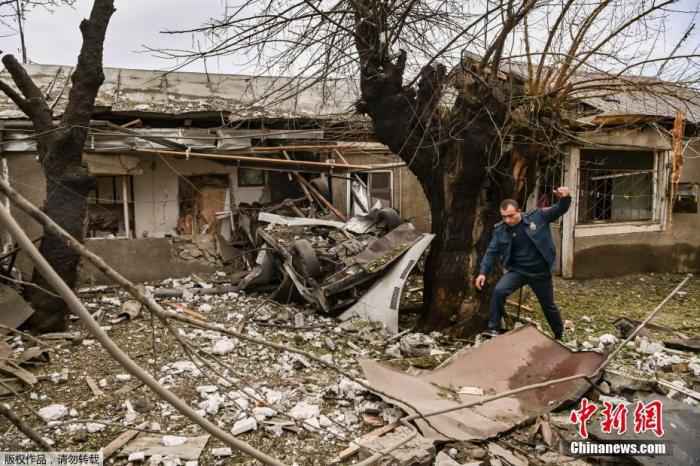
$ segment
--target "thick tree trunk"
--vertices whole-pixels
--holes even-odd
[[[475,292],[473,279],[478,271],[478,262],[490,238],[492,227],[498,219],[498,202],[513,195],[513,181],[512,151],[506,149],[510,141],[500,140],[501,128],[509,122],[511,108],[507,97],[518,91],[514,83],[502,81],[479,67],[458,71],[449,76],[444,66],[429,64],[422,68],[416,88],[404,85],[403,76],[407,58],[404,51],[394,55],[388,50],[384,32],[391,30],[377,4],[368,0],[358,0],[352,3],[355,11],[355,44],[360,58],[362,99],[357,106],[359,112],[371,116],[377,138],[404,160],[420,182],[430,205],[432,217],[432,232],[436,234],[426,264],[424,283],[424,312],[422,323],[425,329],[443,328],[455,324],[461,333],[472,334],[484,328],[488,318],[487,308],[489,291]],[[449,109],[444,106],[443,97],[449,85],[456,91],[456,98]],[[524,173],[520,164],[518,174]]]
[[[80,27],[83,41],[76,68],[71,78],[72,83],[66,107],[59,126],[55,127],[51,108],[47,104],[46,97],[19,63],[12,55],[6,55],[2,59],[19,92],[0,80],[0,88],[32,121],[35,129],[38,133],[38,150],[47,185],[46,213],[57,223],[75,237],[82,241],[87,210],[87,197],[94,184],[94,180],[82,165],[82,155],[98,91],[104,80],[102,61],[106,30],[114,10],[114,0],[95,0],[89,18],[82,21]],[[36,332],[60,331],[65,329],[67,307],[63,301],[35,288],[29,288],[27,294],[35,311],[27,323],[29,329]],[[58,238],[50,233],[44,233],[40,251],[65,282],[73,288],[76,284],[79,255]],[[51,289],[40,274],[35,273],[34,282],[44,288]]]
[[[54,220],[74,237],[82,241],[87,210],[87,197],[95,179],[87,176],[67,176],[62,173],[54,173],[50,170],[45,170],[47,181],[47,198],[45,206],[45,213]],[[26,295],[35,311],[27,322],[28,329],[40,333],[64,330],[66,326],[66,310],[64,301],[35,288],[29,288]],[[39,250],[65,282],[72,288],[76,285],[78,265],[80,257],[78,253],[68,246],[57,236],[49,232],[44,235]],[[52,289],[41,274],[35,272],[33,281],[43,288]]]

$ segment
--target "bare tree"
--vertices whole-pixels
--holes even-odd
[[[0,0],[0,26],[4,27],[5,31],[0,34],[0,36],[5,37],[17,35],[19,39],[20,50],[22,57],[22,63],[28,63],[28,57],[25,33],[25,23],[27,14],[35,8],[40,7],[51,10],[53,8],[65,5],[72,6],[75,4],[75,0]]]
[[[357,75],[362,93],[356,110],[370,117],[377,137],[404,160],[420,182],[430,204],[434,239],[425,268],[425,328],[439,328],[457,322],[467,334],[483,328],[487,317],[485,293],[476,293],[472,280],[498,214],[498,201],[511,197],[523,200],[527,179],[532,179],[534,162],[558,155],[563,145],[576,139],[576,113],[583,98],[626,92],[641,92],[682,103],[687,88],[696,84],[698,52],[692,47],[692,21],[697,11],[673,10],[676,0],[560,0],[473,0],[248,0],[222,18],[197,28],[165,32],[180,34],[205,34],[210,40],[210,47],[196,51],[161,49],[159,55],[177,59],[181,65],[204,58],[232,56],[258,72],[290,74],[315,82]],[[279,98],[289,98],[298,86],[278,89]]]
[[[95,0],[89,18],[82,21],[80,25],[83,41],[76,68],[71,77],[72,84],[67,105],[60,121],[56,122],[45,96],[15,57],[9,54],[3,56],[2,61],[13,80],[15,88],[0,80],[0,88],[32,121],[36,134],[40,161],[46,178],[47,190],[45,212],[71,234],[82,240],[87,208],[87,197],[95,182],[94,178],[88,174],[82,163],[82,154],[98,90],[105,79],[102,64],[105,35],[109,21],[114,11],[114,0]],[[29,292],[35,312],[28,322],[30,328],[40,331],[54,331],[64,329],[66,322],[66,304],[60,299],[33,288]],[[79,255],[53,233],[46,231],[41,244],[41,252],[70,287],[76,284]],[[43,277],[36,273],[33,281],[43,288],[50,288]]]

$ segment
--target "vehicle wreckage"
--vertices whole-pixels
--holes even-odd
[[[376,206],[365,215],[353,217],[346,222],[323,219],[283,216],[264,208],[241,208],[237,214],[238,225],[256,253],[252,269],[239,283],[240,290],[249,290],[264,286],[273,288],[272,298],[283,303],[302,299],[323,313],[346,319],[355,315],[383,323],[392,332],[398,332],[398,310],[402,291],[410,273],[428,247],[435,235],[418,232],[410,222],[403,222],[395,210]],[[299,212],[297,207],[290,210]]]

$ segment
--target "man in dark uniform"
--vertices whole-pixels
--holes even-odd
[[[488,326],[488,334],[495,335],[502,333],[501,322],[507,297],[522,286],[529,285],[537,297],[556,339],[561,339],[563,334],[563,325],[559,310],[554,302],[553,286],[551,271],[555,264],[556,252],[549,225],[567,212],[572,201],[568,187],[560,187],[554,191],[559,201],[550,208],[539,209],[523,214],[516,200],[506,199],[500,204],[501,221],[494,226],[493,236],[481,263],[479,275],[476,279],[476,287],[481,291],[496,259],[500,259],[506,271],[494,288],[490,306],[490,318]]]

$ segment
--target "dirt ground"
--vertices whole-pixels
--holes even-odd
[[[254,407],[269,406],[278,413],[266,421],[290,424],[287,431],[259,421],[257,430],[240,434],[239,438],[291,465],[325,465],[353,439],[391,420],[396,411],[338,374],[297,356],[282,353],[257,345],[234,341],[231,352],[212,354],[212,349],[221,338],[218,334],[171,323],[193,353],[204,359],[192,358],[202,370],[185,363],[190,360],[185,347],[164,327],[145,313],[133,320],[111,323],[128,297],[122,293],[105,291],[81,295],[91,311],[104,310],[101,323],[111,338],[137,362],[179,396],[196,408],[212,394],[206,386],[216,386],[221,406],[205,415],[228,432],[235,421],[249,416]],[[60,451],[97,451],[129,428],[181,436],[202,435],[202,431],[132,378],[85,332],[77,321],[72,321],[70,330],[82,333],[79,341],[58,340],[50,342],[50,361],[30,370],[41,380],[32,387],[1,400],[37,431],[54,443],[53,448]],[[294,346],[333,362],[349,375],[362,378],[358,358],[393,359],[386,351],[388,334],[373,324],[356,321],[344,324],[301,306],[280,306],[266,300],[264,296],[231,293],[186,299],[158,300],[167,308],[180,311],[187,309],[201,314],[206,320],[237,328],[245,319],[245,333]],[[555,288],[556,299],[568,324],[567,344],[576,348],[605,334],[617,334],[612,322],[619,316],[642,320],[685,276],[669,274],[645,274],[609,279],[579,281],[556,279]],[[671,299],[654,322],[689,335],[700,333],[700,278],[694,276],[678,297]],[[469,342],[435,334],[433,357],[401,360],[402,368],[432,367]],[[0,451],[38,450],[4,419],[0,419]],[[212,437],[199,460],[200,465],[236,465],[259,464],[234,451],[230,457],[214,458],[211,450],[224,445]],[[298,419],[291,419],[289,413],[301,401],[319,408],[322,425],[306,425]],[[46,423],[36,413],[50,404],[61,404],[74,411],[57,421]],[[523,303],[534,310],[522,310],[521,316],[532,319],[549,331],[534,296],[526,295]],[[619,365],[633,366],[635,355],[624,349]],[[96,396],[87,384],[87,376],[99,383],[104,395]],[[104,429],[91,433],[86,431],[86,422],[101,423]],[[404,315],[401,330],[407,329],[415,321],[415,315]],[[164,284],[176,288],[192,286],[186,279]],[[116,454],[106,464],[127,464],[127,459]],[[415,302],[416,286],[408,286],[406,292],[413,295],[403,303]],[[660,340],[670,337],[668,333],[652,331],[650,337]],[[180,361],[182,370],[172,368],[172,363]],[[211,276],[212,281],[226,278]]]

